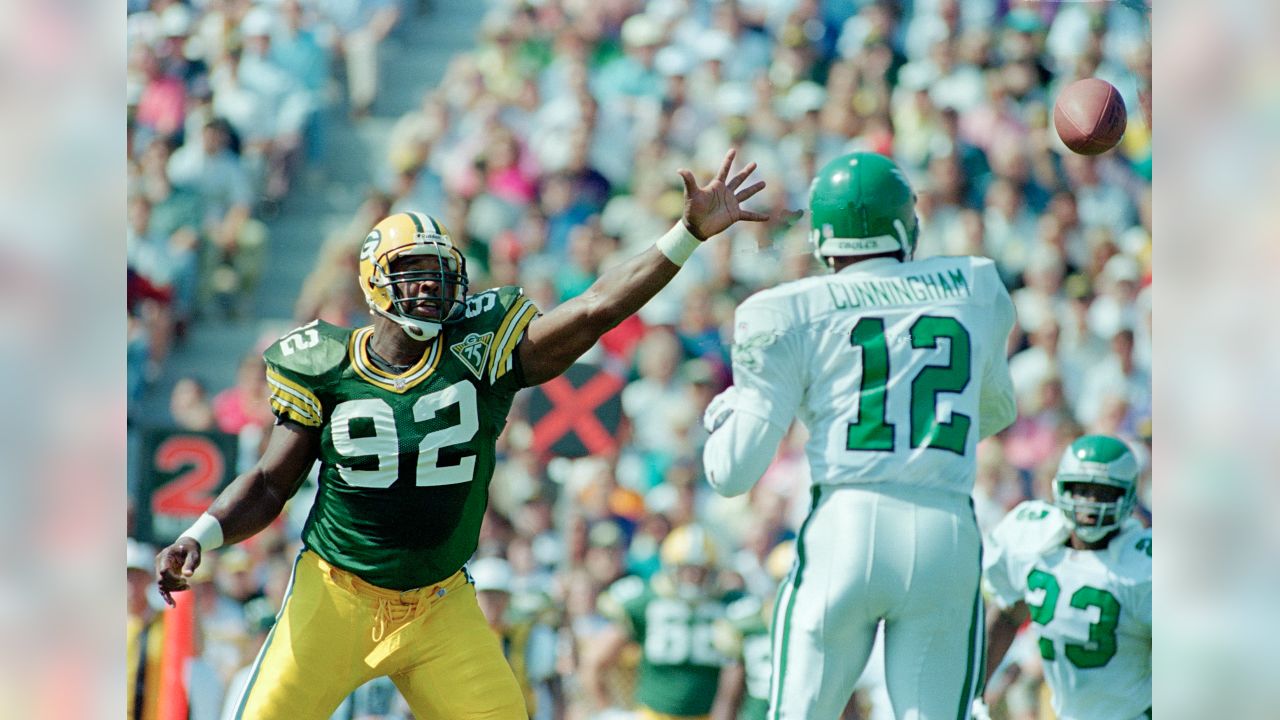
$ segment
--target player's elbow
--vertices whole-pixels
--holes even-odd
[[[704,473],[709,484],[716,493],[725,497],[735,497],[746,493],[754,485],[754,480],[748,480],[740,474],[735,475],[731,468],[723,467],[717,467],[707,464],[704,468]]]
[[[578,298],[581,304],[580,313],[580,327],[585,333],[598,337],[621,322],[624,317],[620,317],[614,306],[605,293],[593,285]]]

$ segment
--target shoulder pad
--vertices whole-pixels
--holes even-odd
[[[627,615],[627,607],[642,602],[647,590],[645,581],[637,576],[626,576],[616,581],[600,594],[597,600],[597,608],[601,615],[615,621],[623,621]]]
[[[265,350],[263,356],[266,363],[266,374],[270,395],[269,400],[274,414],[309,427],[320,427],[324,422],[325,410],[320,394],[331,372],[341,367],[348,351],[347,346],[351,330],[339,327],[317,320],[287,333]]]
[[[993,260],[989,258],[973,256],[969,258],[971,270],[976,284],[982,287],[984,300],[1002,293],[1008,296],[1008,291]]]
[[[745,363],[747,367],[758,367],[765,348],[773,344],[790,330],[792,321],[781,304],[757,293],[737,308],[735,314],[732,341],[732,354],[735,364]]]
[[[991,258],[979,256],[969,256],[968,258],[975,273],[982,272],[996,272],[996,267],[995,263]]]
[[[466,309],[463,324],[474,324],[478,320],[491,323],[495,321],[500,322],[513,307],[519,306],[526,302],[533,302],[523,294],[523,289],[516,286],[502,286],[480,292],[469,296],[466,303]]]
[[[451,334],[461,339],[476,335],[474,342],[478,341],[488,348],[481,375],[487,374],[490,382],[494,382],[511,368],[510,358],[526,327],[540,312],[536,304],[524,294],[521,288],[514,286],[503,286],[475,294],[468,298],[465,318]]]
[[[1053,505],[1037,500],[1022,502],[1010,512],[996,527],[992,533],[992,542],[1010,554],[1040,554],[1049,549],[1066,541],[1070,531],[1061,511]]]
[[[1128,526],[1109,544],[1115,553],[1121,575],[1135,574],[1134,579],[1150,581],[1152,562],[1152,529],[1142,527],[1140,523],[1131,518],[1127,522]]]
[[[269,366],[301,378],[318,378],[341,364],[347,355],[351,329],[338,327],[318,319],[288,332],[264,351],[263,357]]]
[[[731,602],[726,609],[725,619],[739,632],[744,634],[754,632],[764,628],[763,606],[759,598],[748,595]]]
[[[755,292],[741,302],[735,313],[736,318],[762,314],[774,315],[780,320],[787,319],[791,314],[793,295],[803,289],[800,284],[804,281],[794,281]]]
[[[605,592],[618,600],[625,603],[638,598],[643,595],[646,588],[645,582],[641,577],[632,575],[621,578],[614,582]]]

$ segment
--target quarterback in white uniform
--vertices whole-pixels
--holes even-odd
[[[1054,505],[1034,500],[1020,504],[994,529],[984,564],[984,585],[995,606],[988,617],[990,650],[988,670],[996,669],[1022,623],[1030,616],[1036,634],[1054,711],[1061,720],[1131,720],[1151,716],[1152,581],[1152,533],[1132,517],[1139,469],[1134,453],[1121,441],[1111,437],[1094,435],[1079,438],[1065,451],[1054,480]]]
[[[813,478],[810,511],[800,530],[792,573],[781,585],[772,623],[773,669],[769,719],[837,718],[867,662],[879,623],[884,622],[886,685],[898,718],[964,718],[982,681],[983,611],[979,589],[981,541],[970,500],[978,440],[1006,428],[1016,415],[1005,349],[1015,312],[991,260],[963,256],[911,261],[918,229],[913,191],[899,169],[885,156],[861,152],[841,156],[823,167],[811,186],[809,199],[815,252],[836,272],[784,284],[749,297],[736,311],[733,353],[734,385],[712,401],[703,420],[711,433],[703,460],[710,485],[726,496],[746,492],[768,466],[787,428],[797,416],[811,432],[806,451]]]

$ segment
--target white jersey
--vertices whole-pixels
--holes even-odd
[[[1060,509],[1038,500],[1020,504],[996,527],[985,549],[984,586],[992,601],[1003,609],[1023,600],[1030,609],[1046,677],[1053,694],[1053,709],[1061,720],[1134,720],[1151,708],[1152,579],[1151,532],[1130,518],[1104,550],[1076,551],[1065,544],[1070,531]]]
[[[900,483],[970,493],[974,482],[976,442],[1010,425],[1015,416],[1014,396],[1006,359],[1006,340],[1015,318],[1012,303],[990,260],[976,257],[941,257],[915,262],[875,259],[858,263],[834,274],[803,279],[763,291],[745,300],[736,312],[733,354],[734,384],[743,401],[737,407],[784,428],[797,416],[810,431],[807,452],[814,482],[819,484]]]

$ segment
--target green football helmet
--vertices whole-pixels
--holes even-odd
[[[860,256],[902,251],[904,259],[910,259],[915,249],[919,225],[915,210],[915,193],[905,176],[893,161],[879,153],[853,152],[833,159],[824,166],[811,183],[809,197],[812,227],[810,237],[818,260],[829,263],[828,258]]]
[[[1053,483],[1053,504],[1062,510],[1069,526],[1079,538],[1089,543],[1097,542],[1121,526],[1134,510],[1139,472],[1138,460],[1130,448],[1121,440],[1105,435],[1086,435],[1074,441],[1062,455]],[[1090,489],[1089,485],[1102,487]],[[1092,498],[1082,497],[1088,493]]]

